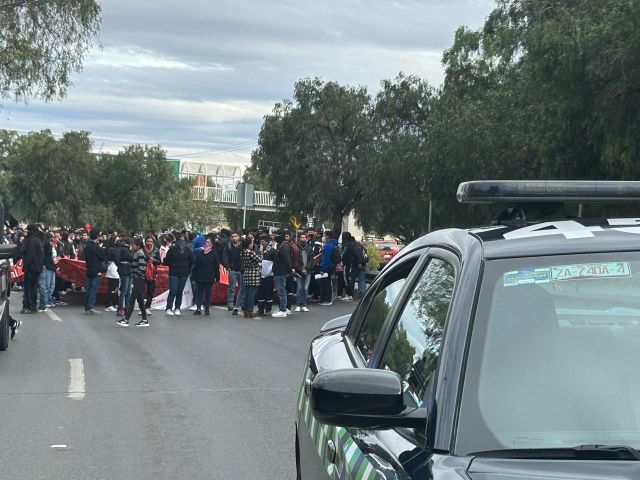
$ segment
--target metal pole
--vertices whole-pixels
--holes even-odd
[[[244,193],[243,212],[243,231],[246,227],[246,223],[247,203],[247,184],[245,181],[244,186]]]
[[[428,224],[428,233],[431,232],[432,226],[432,200],[429,200],[429,205]]]
[[[579,204],[578,207],[578,218],[582,218],[583,214],[583,204]]]

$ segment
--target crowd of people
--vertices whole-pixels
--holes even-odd
[[[159,265],[168,266],[168,294],[164,313],[169,316],[180,316],[185,307],[193,309],[193,315],[210,315],[212,287],[220,281],[221,265],[228,273],[227,307],[233,316],[242,311],[245,318],[253,318],[256,314],[260,316],[285,317],[293,312],[308,312],[309,299],[315,300],[319,305],[331,305],[334,298],[334,282],[337,287],[337,296],[343,300],[353,300],[356,286],[361,296],[366,290],[365,278],[367,258],[366,249],[347,232],[342,232],[339,243],[332,231],[318,232],[310,228],[296,233],[295,238],[289,230],[281,230],[270,233],[258,230],[247,231],[242,234],[224,229],[203,234],[186,230],[144,235],[124,234],[111,230],[101,231],[90,226],[74,231],[48,229],[40,225],[30,224],[24,229],[9,230],[6,234],[7,240],[18,245],[17,256],[22,262],[23,314],[35,313],[66,304],[61,297],[74,288],[84,290],[84,310],[87,315],[95,315],[98,290],[104,277],[107,283],[105,312],[115,312],[117,325],[127,327],[137,304],[141,318],[134,326],[147,327],[155,292]],[[63,258],[85,261],[86,283],[75,286],[57,274],[58,262]],[[189,280],[193,297],[193,305],[183,305],[183,294]]]

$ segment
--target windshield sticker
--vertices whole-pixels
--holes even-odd
[[[604,263],[596,263],[565,265],[561,265],[543,268],[533,268],[507,272],[503,276],[503,285],[506,287],[530,284],[538,284],[571,280],[627,277],[631,277],[630,266],[628,262],[606,262]]]
[[[529,269],[507,272],[503,276],[503,285],[506,287],[527,284],[549,283],[551,280],[551,272],[549,268],[537,268],[535,269]]]
[[[551,267],[551,275],[552,281],[559,281],[579,279],[631,277],[630,266],[628,262],[610,262],[608,263],[602,263],[580,264],[555,266]]]

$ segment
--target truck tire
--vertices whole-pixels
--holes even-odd
[[[0,351],[4,351],[8,348],[10,336],[9,313],[9,303],[8,298],[5,305],[4,311],[0,320]]]

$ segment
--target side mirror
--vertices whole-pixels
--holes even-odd
[[[310,403],[313,414],[320,422],[330,425],[359,428],[390,428],[401,427],[421,429],[426,428],[427,410],[423,408],[409,410],[405,409],[402,380],[399,375],[393,371],[362,368],[323,371],[317,374],[310,386]]]
[[[11,259],[16,257],[18,252],[18,248],[17,245],[9,244],[0,244],[0,260],[6,260]]]

